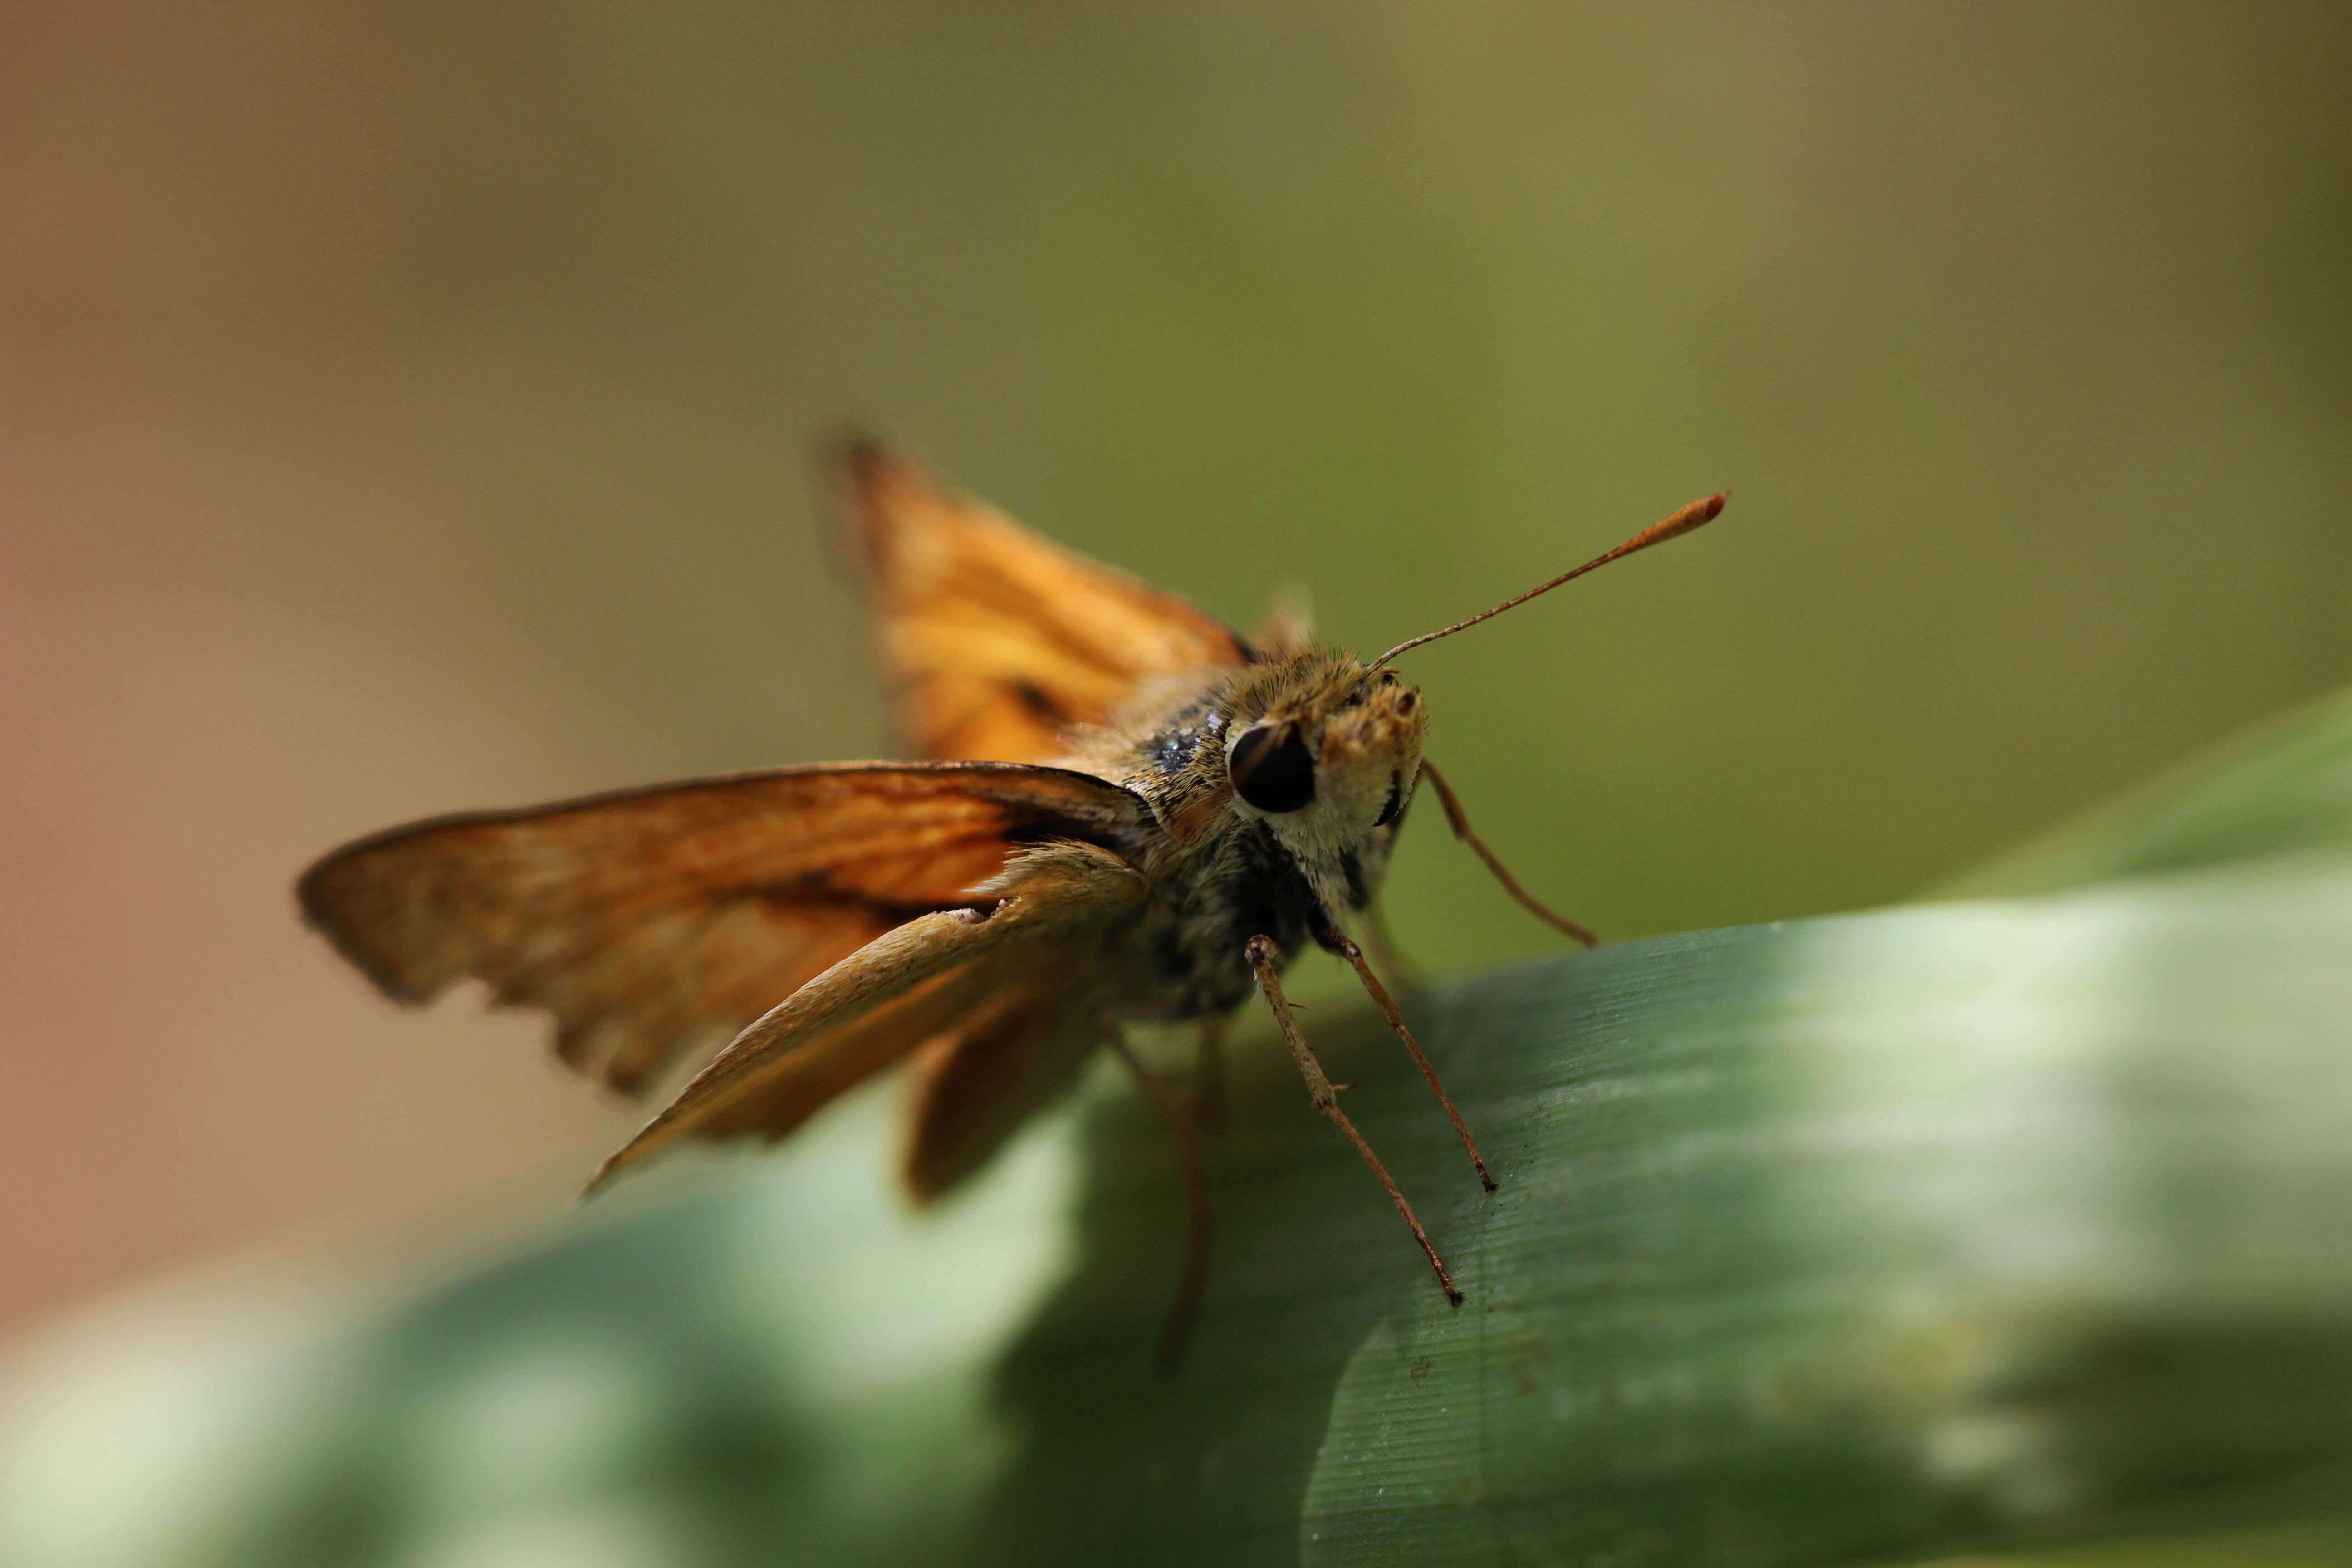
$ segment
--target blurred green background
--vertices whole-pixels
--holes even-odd
[[[1713,488],[1735,491],[1718,527],[1413,658],[1433,706],[1433,751],[1524,879],[1612,937],[1861,906],[1903,896],[2351,671],[2352,16],[2337,6],[1090,6],[78,4],[0,12],[0,932],[1,1051],[36,1116],[0,1152],[0,1179],[44,1197],[0,1218],[0,1325],[24,1325],[110,1283],[263,1239],[373,1259],[500,1215],[547,1212],[631,1114],[556,1080],[526,1019],[392,1016],[294,927],[286,884],[311,854],[399,817],[746,765],[872,754],[887,744],[856,604],[814,523],[811,443],[845,417],[874,422],[1038,528],[1246,622],[1285,584],[1308,586],[1327,636],[1370,649],[1492,604]],[[1430,820],[1399,859],[1390,905],[1404,945],[1440,973],[1549,948]]]

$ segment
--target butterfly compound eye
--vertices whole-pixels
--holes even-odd
[[[1298,810],[1311,802],[1315,795],[1314,762],[1301,735],[1288,724],[1262,724],[1244,731],[1233,741],[1227,757],[1229,773],[1234,787],[1244,801],[1262,811],[1277,814]]]

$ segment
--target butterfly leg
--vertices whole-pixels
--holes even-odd
[[[1349,1140],[1381,1183],[1423,1250],[1448,1300],[1458,1307],[1465,1300],[1411,1205],[1367,1142],[1338,1105],[1336,1091],[1297,1027],[1273,961],[1277,947],[1269,937],[1260,935],[1251,938],[1246,953],[1261,990],[1269,1004],[1304,1079],[1316,1110],[1330,1119]]]
[[[1383,903],[1376,899],[1363,912],[1364,928],[1368,944],[1386,970],[1400,979],[1402,988],[1410,992],[1420,989],[1425,983],[1424,973],[1403,952],[1388,922]]]
[[[1335,934],[1339,954],[1354,967],[1363,984],[1391,1029],[1404,1044],[1454,1126],[1472,1161],[1479,1181],[1488,1193],[1496,1190],[1496,1182],[1492,1178],[1473,1138],[1458,1110],[1390,994],[1370,968],[1359,946],[1343,934]]]
[[[1420,775],[1426,777],[1436,790],[1453,832],[1457,838],[1469,846],[1514,900],[1541,921],[1589,948],[1598,944],[1598,937],[1580,922],[1553,911],[1528,893],[1469,826],[1463,805],[1441,773],[1424,759],[1420,765]]]
[[[1192,1119],[1202,1131],[1213,1136],[1223,1131],[1226,1122],[1228,1108],[1225,1057],[1223,1053],[1223,1033],[1229,1020],[1227,1015],[1213,1014],[1200,1020],[1192,1110]]]
[[[1186,1233],[1177,1284],[1165,1320],[1157,1355],[1164,1366],[1175,1366],[1190,1336],[1210,1278],[1214,1232],[1213,1197],[1201,1153],[1193,1107],[1188,1106],[1162,1077],[1144,1065],[1124,1040],[1113,1035],[1109,1047],[1138,1079],[1139,1084],[1167,1118],[1172,1130],[1187,1209]]]

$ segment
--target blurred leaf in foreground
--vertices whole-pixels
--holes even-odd
[[[1172,1379],[1150,1366],[1178,1225],[1165,1134],[1105,1078],[942,1215],[906,1217],[883,1184],[886,1102],[870,1093],[771,1159],[686,1172],[519,1255],[339,1332],[155,1309],[32,1372],[0,1428],[0,1559],[13,1564],[722,1564],[806,1562],[1826,1563],[2124,1537],[2077,1563],[2349,1560],[2337,1525],[2352,1477],[2352,706],[2339,699],[1986,878],[2037,893],[1639,942],[1435,987],[1415,1013],[1503,1184],[1482,1195],[1417,1080],[1371,1019],[1319,1008],[1307,1026],[1461,1276],[1470,1304],[1446,1308],[1350,1154],[1307,1110],[1278,1051],[1247,1051],[1218,1174],[1224,1217],[1220,1277],[1188,1366]]]

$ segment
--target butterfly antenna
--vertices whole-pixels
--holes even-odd
[[[1484,612],[1438,630],[1401,642],[1373,660],[1370,668],[1376,670],[1408,650],[1446,637],[1500,614],[1613,561],[1693,531],[1717,517],[1728,499],[1728,492],[1721,492],[1690,503],[1610,552]]]

